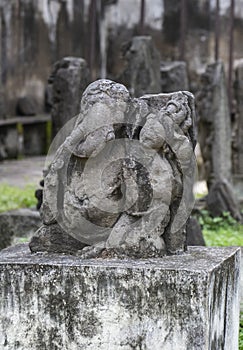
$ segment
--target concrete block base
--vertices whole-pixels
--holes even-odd
[[[87,350],[128,350],[132,349],[153,350],[181,350],[238,349],[239,284],[240,248],[205,248],[193,247],[184,255],[166,257],[162,259],[136,260],[81,260],[76,257],[60,255],[31,254],[25,244],[13,249],[6,249],[0,253],[0,349],[43,350]]]

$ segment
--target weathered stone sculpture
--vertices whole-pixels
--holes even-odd
[[[124,70],[120,77],[119,76],[117,80],[126,86],[130,92],[132,96],[138,97],[143,95],[147,93],[157,93],[161,92],[160,75],[160,55],[153,43],[152,38],[148,36],[137,36],[132,39],[124,48],[124,58],[126,61],[126,65]]]
[[[66,122],[75,116],[79,111],[80,97],[90,81],[89,72],[86,61],[84,59],[75,57],[65,57],[55,63],[54,67],[48,82],[51,93],[51,111],[53,126],[53,135],[55,136],[60,129],[64,126]]]
[[[131,99],[128,91],[123,85],[107,80],[99,80],[89,85],[84,92],[81,103],[81,112],[77,119],[74,129],[57,151],[46,175],[42,208],[43,225],[30,242],[30,247],[33,252],[38,251],[78,252],[81,256],[86,257],[111,254],[144,257],[162,256],[166,254],[178,254],[184,252],[186,248],[185,226],[193,205],[192,188],[193,184],[194,158],[193,149],[195,145],[194,124],[194,98],[189,92],[180,92],[169,94],[147,95],[138,99]]]

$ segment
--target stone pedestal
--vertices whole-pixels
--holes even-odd
[[[83,261],[77,257],[58,255],[31,255],[27,247],[23,245],[13,251],[9,250],[1,251],[0,260],[0,348],[8,350],[17,348],[27,350],[60,349],[119,350],[140,349],[167,350],[238,349],[239,276],[240,256],[240,248],[190,248],[187,254],[179,256],[168,256],[161,259],[135,260],[96,259]]]

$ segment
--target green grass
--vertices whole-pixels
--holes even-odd
[[[207,246],[243,246],[243,225],[238,223],[236,220],[231,217],[229,213],[225,212],[221,217],[216,217],[214,218],[210,217],[207,211],[203,210],[199,218],[199,221],[202,226],[203,230],[203,235],[205,239]]]
[[[243,312],[241,312],[240,317],[240,324],[239,339],[239,350],[243,350]]]
[[[21,208],[26,208],[36,206],[37,201],[34,194],[36,189],[36,185],[28,185],[23,188],[21,188],[13,186],[6,184],[0,184],[0,212]]]

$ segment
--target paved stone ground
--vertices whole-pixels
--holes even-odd
[[[7,160],[0,163],[0,183],[6,183],[12,185],[18,186],[19,187],[23,187],[28,184],[34,184],[37,186],[39,185],[39,181],[42,179],[42,171],[44,167],[46,156],[33,157],[27,158],[20,160]]]

